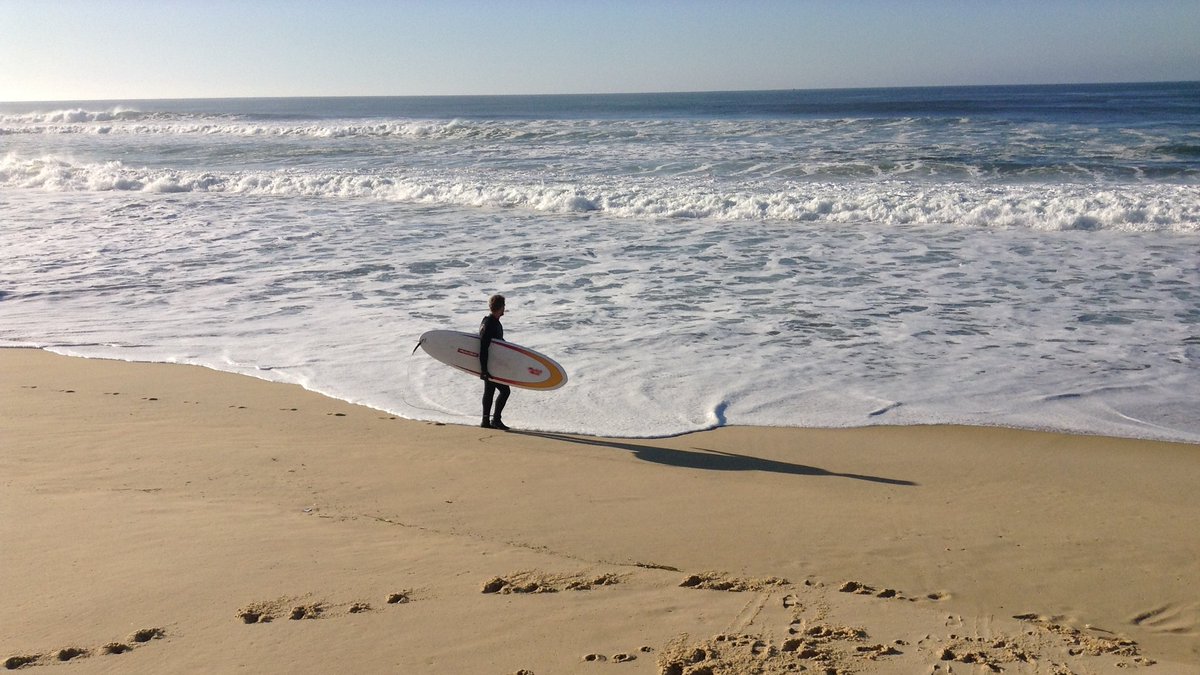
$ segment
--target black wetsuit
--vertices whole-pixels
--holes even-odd
[[[495,339],[503,339],[503,327],[499,319],[489,313],[482,320],[479,332],[481,342],[480,347],[480,355],[481,377],[485,378],[485,386],[482,402],[483,410],[483,417],[485,421],[492,417],[493,398],[498,391],[500,396],[495,400],[494,419],[498,421],[502,420],[502,412],[511,392],[511,388],[507,385],[486,380],[488,376],[488,361],[490,342]]]

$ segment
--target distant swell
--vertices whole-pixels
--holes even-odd
[[[88,111],[77,109],[15,115],[0,115],[0,135],[29,134],[33,135],[82,134],[168,135],[175,136],[208,135],[261,137],[338,138],[414,138],[496,140],[578,140],[590,138],[626,138],[665,124],[658,121],[611,121],[607,122],[544,120],[525,121],[399,120],[290,121],[284,122],[224,115],[220,116],[173,113],[146,113],[120,108],[105,111]],[[740,123],[715,122],[708,125],[736,125]]]
[[[136,110],[118,106],[111,109],[98,111],[90,111],[77,108],[20,114],[0,115],[0,134],[25,131],[42,132],[52,129],[54,125],[79,125],[97,122],[107,122],[142,119],[146,114]]]
[[[0,137],[20,138],[29,146],[105,145],[107,137],[120,137],[133,148],[153,144],[204,145],[208,158],[245,160],[245,143],[255,143],[259,162],[275,158],[338,161],[354,153],[437,163],[522,162],[555,171],[573,167],[608,167],[607,173],[655,176],[701,174],[733,179],[810,180],[909,179],[1062,182],[1078,184],[1099,181],[1194,184],[1200,179],[1195,143],[1166,143],[1160,133],[1099,134],[1087,125],[1014,124],[1006,120],[923,117],[876,119],[570,119],[496,120],[474,119],[303,119],[227,114],[144,112],[119,108],[97,111],[76,109],[0,116]]]
[[[615,217],[700,218],[734,221],[764,220],[894,224],[941,224],[1045,230],[1086,230],[1200,232],[1200,187],[1183,185],[1065,186],[1026,185],[990,186],[967,183],[925,183],[894,180],[793,184],[784,190],[758,189],[715,190],[701,182],[623,179],[583,184],[568,182],[553,184],[516,172],[482,176],[449,173],[425,174],[280,170],[270,171],[198,172],[128,167],[119,162],[77,164],[60,158],[23,159],[10,155],[0,162],[0,186],[51,191],[136,191],[152,193],[199,192],[290,197],[298,196],[382,200],[410,203],[481,208],[506,208],[555,213],[598,212]]]

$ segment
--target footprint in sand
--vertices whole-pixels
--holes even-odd
[[[257,603],[253,603],[238,610],[237,615],[245,624],[254,624],[269,623],[274,620],[278,603],[272,603],[261,602]]]
[[[130,645],[118,642],[113,642],[105,645],[102,649],[103,654],[112,655],[122,654],[134,649]]]
[[[4,662],[5,668],[9,670],[16,670],[34,664],[41,658],[41,654],[34,654],[30,655],[22,655],[10,657]]]
[[[88,650],[76,647],[69,647],[60,650],[57,652],[56,657],[58,661],[63,662],[69,661],[76,658],[89,656],[89,651]]]
[[[165,635],[165,631],[161,628],[150,628],[139,630],[130,636],[130,641],[138,643],[145,643],[157,639],[162,639]]]
[[[305,605],[299,605],[292,608],[289,618],[291,620],[297,620],[316,619],[321,617],[325,610],[323,603],[316,603]]]

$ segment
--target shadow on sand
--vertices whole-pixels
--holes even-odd
[[[631,452],[640,460],[671,466],[716,471],[761,471],[792,475],[838,477],[899,486],[917,486],[918,484],[910,481],[857,474],[832,472],[819,468],[700,448],[681,450],[590,438],[583,438],[558,434],[515,430],[509,433],[592,446],[607,447]]]

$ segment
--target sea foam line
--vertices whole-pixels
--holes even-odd
[[[421,204],[483,208],[507,208],[556,213],[598,212],[617,217],[650,218],[707,218],[732,221],[763,220],[893,224],[953,224],[977,227],[1010,227],[1043,230],[1090,230],[1200,232],[1200,187],[1161,185],[1111,186],[983,186],[964,183],[929,184],[894,180],[872,182],[791,184],[784,189],[762,188],[720,190],[680,181],[614,181],[608,184],[548,183],[520,174],[483,177],[447,174],[383,174],[348,171],[293,171],[198,172],[128,167],[120,162],[75,163],[56,157],[25,159],[10,155],[0,162],[0,186],[66,192],[134,191],[152,193],[206,192],[256,196],[358,198]]]

